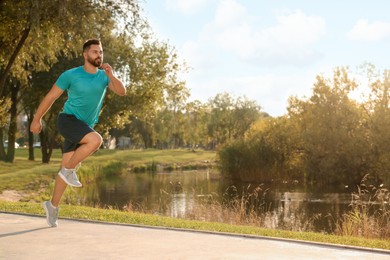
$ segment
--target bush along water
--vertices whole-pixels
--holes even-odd
[[[350,206],[352,210],[347,213],[345,213],[341,219],[337,221],[335,233],[339,235],[352,236],[356,236],[374,239],[374,238],[381,239],[390,239],[390,194],[388,189],[381,183],[378,187],[369,183],[369,175],[365,175],[357,189],[357,191],[352,193],[352,197]]]

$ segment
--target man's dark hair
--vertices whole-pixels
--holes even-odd
[[[89,39],[84,43],[83,48],[83,52],[88,51],[88,49],[89,49],[91,45],[101,45],[101,41],[98,39]]]

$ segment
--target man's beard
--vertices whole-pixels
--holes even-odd
[[[102,59],[101,58],[97,58],[93,60],[92,58],[88,57],[88,59],[87,59],[90,64],[98,68],[99,67],[100,67],[102,63]]]

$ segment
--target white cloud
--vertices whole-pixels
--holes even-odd
[[[278,15],[277,18],[278,24],[272,27],[263,30],[264,38],[269,40],[271,42],[276,43],[279,45],[286,46],[290,45],[297,46],[306,46],[311,45],[317,42],[325,33],[325,22],[323,18],[315,16],[311,16],[305,15],[302,11],[298,10],[288,11],[284,14]]]
[[[177,11],[186,14],[195,12],[206,6],[211,1],[207,0],[165,0],[165,5],[167,9]]]
[[[368,20],[362,19],[357,21],[353,28],[349,31],[347,35],[349,39],[353,40],[364,41],[370,41],[374,42],[382,40],[390,36],[390,23],[387,23],[378,21],[371,23],[368,22]]]
[[[184,58],[193,69],[188,75],[187,80],[188,86],[191,90],[191,98],[203,101],[225,91],[235,96],[245,95],[251,99],[257,100],[262,109],[274,116],[284,114],[286,110],[288,97],[292,95],[302,96],[307,94],[315,80],[315,75],[319,72],[317,66],[310,66],[302,73],[296,75],[297,70],[291,68],[291,66],[312,64],[319,56],[314,46],[321,38],[325,34],[326,26],[324,19],[320,17],[308,15],[299,10],[287,11],[285,10],[275,14],[273,23],[261,24],[260,18],[251,13],[249,9],[241,5],[235,0],[221,0],[215,11],[213,20],[208,23],[194,38],[181,46],[179,55]],[[278,67],[277,72],[270,73],[269,67]]]
[[[215,16],[214,22],[216,26],[221,27],[227,27],[235,24],[236,22],[240,22],[241,19],[247,15],[247,13],[245,7],[239,4],[234,0],[222,0],[219,5],[216,11]]]
[[[251,14],[246,8],[234,0],[222,0],[216,10],[214,20],[203,29],[203,40],[208,47],[211,41],[219,48],[239,56],[242,60],[259,62],[268,65],[276,66],[281,65],[288,65],[307,64],[317,59],[320,55],[313,47],[325,33],[326,29],[326,25],[323,18],[316,16],[308,16],[299,10],[289,11],[285,11],[275,17],[277,24],[267,27],[256,24],[256,17]]]
[[[299,10],[285,10],[275,14],[274,24],[265,26],[258,23],[260,18],[252,14],[246,7],[242,5],[236,0],[220,0],[216,8],[213,20],[204,26],[195,39],[191,39],[186,43],[182,45],[181,49],[184,59],[192,66],[199,67],[195,65],[210,65],[210,61],[222,57],[217,57],[217,55],[225,55],[249,63],[253,63],[258,66],[269,67],[298,66],[311,64],[323,56],[314,46],[321,38],[325,34],[326,26],[324,19],[320,17],[307,15]]]

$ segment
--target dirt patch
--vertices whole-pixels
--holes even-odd
[[[0,200],[10,201],[15,202],[20,201],[25,195],[24,193],[19,191],[13,190],[4,190],[0,195]]]

